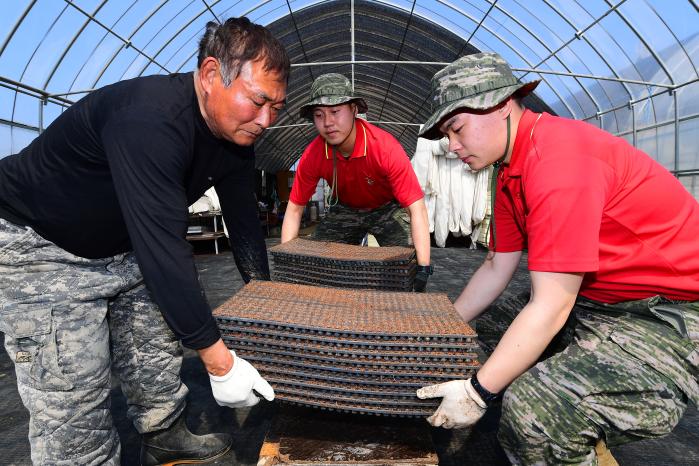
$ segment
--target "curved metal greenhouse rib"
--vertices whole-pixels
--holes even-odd
[[[223,21],[226,17],[245,15],[271,29],[287,47],[293,63],[287,106],[274,128],[257,143],[258,166],[268,171],[284,170],[293,165],[316,132],[297,117],[313,78],[330,70],[347,74],[369,104],[368,118],[395,134],[408,153],[414,152],[418,125],[428,117],[430,77],[444,64],[470,52],[497,51],[509,61],[521,79],[533,74],[543,80],[529,106],[586,121],[626,138],[666,163],[696,193],[698,162],[688,149],[699,144],[697,92],[699,49],[699,8],[694,1],[624,0],[581,2],[570,0],[392,0],[158,0],[67,0],[52,2],[19,0],[6,3],[0,25],[0,130],[6,142],[0,149],[0,157],[20,150],[65,108],[87,92],[115,81],[141,75],[193,70],[196,62],[197,42],[207,21]]]

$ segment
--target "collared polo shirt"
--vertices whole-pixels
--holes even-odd
[[[356,119],[357,130],[354,150],[347,160],[339,153],[335,154],[337,165],[337,191],[340,203],[353,208],[375,209],[395,200],[403,207],[407,207],[416,201],[423,198],[423,193],[407,155],[398,141],[389,133],[361,119]],[[297,169],[290,197],[291,201],[298,205],[305,205],[315,190],[319,180],[323,178],[328,184],[332,184],[333,174],[333,148],[319,135],[311,142],[302,155]]]
[[[583,122],[534,113],[527,110],[520,121],[510,163],[502,165],[497,182],[495,207],[496,243],[490,245],[496,252],[511,252],[527,249],[529,270],[553,272],[586,272],[579,294],[598,301],[611,303],[660,295],[679,300],[699,300],[699,204],[681,184],[661,165],[623,140]]]

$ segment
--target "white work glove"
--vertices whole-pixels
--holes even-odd
[[[417,390],[417,398],[424,399],[443,397],[440,407],[426,420],[435,427],[443,427],[448,429],[469,427],[475,424],[485,413],[487,406],[471,384],[471,379],[465,380],[455,380],[439,384],[424,387]]]
[[[253,392],[255,391],[271,402],[274,398],[274,391],[270,384],[264,379],[252,365],[242,358],[236,356],[234,351],[230,350],[234,360],[234,364],[230,371],[222,376],[216,376],[209,374],[212,391],[215,400],[219,405],[234,408],[255,406],[259,401],[259,397]]]

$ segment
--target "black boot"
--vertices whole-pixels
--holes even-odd
[[[142,466],[147,466],[202,463],[220,457],[231,448],[232,440],[228,434],[218,433],[198,436],[190,432],[185,424],[184,413],[169,428],[158,431],[143,434],[140,455],[140,462]]]

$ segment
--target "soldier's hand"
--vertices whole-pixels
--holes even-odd
[[[417,390],[417,398],[424,399],[443,397],[442,401],[437,410],[426,420],[435,427],[454,428],[464,428],[472,426],[484,415],[487,405],[481,398],[471,384],[470,378],[466,380],[455,380],[439,384],[424,387]]]
[[[269,401],[274,400],[274,390],[252,365],[242,358],[236,356],[234,351],[230,350],[234,359],[233,366],[229,372],[221,376],[217,376],[209,374],[212,391],[215,400],[219,405],[234,408],[253,406],[259,402],[259,398],[255,392],[259,394]]]
[[[418,265],[413,287],[415,292],[424,292],[430,275],[432,275],[433,271],[433,267],[431,265],[423,266]]]

